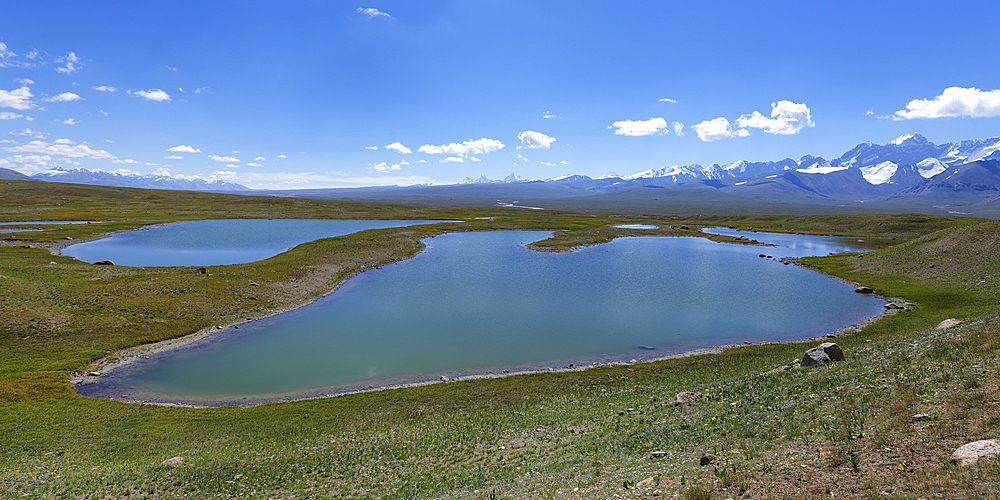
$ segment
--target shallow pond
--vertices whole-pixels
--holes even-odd
[[[186,403],[203,405],[242,404],[331,394],[459,376],[523,370],[558,369],[616,360],[649,359],[706,347],[736,343],[800,339],[824,334],[882,312],[884,301],[854,293],[852,288],[830,277],[758,256],[762,247],[716,243],[703,238],[659,237],[629,237],[562,255],[529,251],[523,245],[548,237],[548,232],[511,231],[448,234],[425,240],[427,248],[414,258],[361,274],[330,295],[304,308],[226,331],[198,344],[158,355],[111,373],[98,383],[79,388],[82,394],[120,399]],[[771,256],[802,255],[800,250],[766,247]]]
[[[114,234],[107,238],[71,245],[62,250],[62,254],[87,262],[109,260],[118,265],[153,267],[176,266],[212,266],[252,262],[272,257],[302,243],[368,230],[437,223],[443,221],[423,220],[311,220],[289,219],[230,219],[191,221],[157,226]]]

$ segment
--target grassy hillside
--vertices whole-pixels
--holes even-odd
[[[998,293],[1000,224],[994,221],[916,216],[779,217],[775,216],[653,217],[599,217],[536,211],[395,206],[11,182],[0,186],[0,220],[91,220],[103,223],[3,236],[0,251],[0,494],[31,498],[224,498],[250,495],[271,498],[639,498],[893,498],[994,498],[1000,495],[1000,460],[989,460],[965,469],[946,460],[955,447],[970,440],[1000,438],[1000,327]],[[558,231],[541,249],[561,250],[633,233],[608,226],[639,220],[657,223],[662,235],[690,235],[701,226],[726,225],[758,229],[886,238],[896,244],[873,252],[804,259],[803,264],[911,301],[915,308],[871,325],[858,335],[838,340],[848,361],[814,368],[783,369],[815,343],[746,346],[721,353],[633,365],[442,384],[248,408],[189,409],[128,404],[78,397],[69,383],[70,373],[116,350],[271,313],[320,297],[358,269],[417,253],[421,237],[444,231],[528,228]],[[169,221],[217,217],[448,218],[462,223],[372,231],[310,243],[259,263],[212,267],[210,276],[192,274],[190,268],[131,268],[92,266],[53,255],[41,247],[104,232]],[[935,332],[932,327],[949,316],[970,321],[957,328]],[[669,401],[680,391],[693,391],[701,397],[688,405]],[[184,466],[160,466],[164,459],[183,456]],[[702,468],[698,461],[707,452],[718,461]]]

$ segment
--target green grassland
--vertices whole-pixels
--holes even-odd
[[[87,220],[91,223],[0,236],[0,364],[0,496],[24,498],[613,498],[1000,498],[1000,459],[960,468],[947,461],[952,451],[966,441],[1000,438],[1000,283],[1000,223],[987,220],[916,215],[838,216],[605,216],[509,209],[419,207],[282,198],[250,197],[11,181],[0,185],[0,221]],[[562,251],[630,235],[693,236],[700,227],[722,226],[882,239],[893,244],[871,252],[802,259],[801,264],[873,288],[883,296],[906,298],[915,307],[836,341],[845,349],[847,361],[819,367],[788,368],[812,343],[744,346],[724,352],[649,363],[438,384],[244,408],[194,409],[120,403],[76,396],[70,375],[123,349],[264,316],[315,300],[360,270],[419,253],[422,238],[450,231],[537,229],[554,231],[554,237],[532,245],[540,251]],[[94,266],[49,253],[50,247],[119,230],[183,220],[246,217],[299,218],[423,218],[463,222],[371,231],[308,243],[262,262],[209,268],[209,274],[194,274],[191,267],[141,268]],[[656,231],[619,230],[611,225],[640,222],[660,226]],[[690,404],[673,405],[670,398],[684,390],[703,396]],[[966,325],[938,332],[932,328],[945,318],[967,319]],[[704,452],[718,456],[717,463],[703,467],[698,462]],[[182,456],[183,466],[160,466],[162,460]]]

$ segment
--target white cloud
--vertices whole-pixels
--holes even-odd
[[[732,130],[730,122],[724,116],[710,120],[704,121],[691,127],[702,141],[710,142],[725,138],[733,137],[738,134]]]
[[[378,146],[366,146],[365,149],[370,150],[378,150]]]
[[[383,173],[387,173],[394,170],[400,170],[401,166],[397,164],[389,166],[386,162],[382,162],[377,164],[369,164],[369,168],[377,172]]]
[[[56,64],[64,64],[65,66],[56,68],[57,73],[58,72],[64,73],[68,75],[75,71],[78,71],[82,66],[78,57],[74,52],[69,52],[64,56],[55,58]]]
[[[462,157],[447,157],[442,160],[439,162],[446,163],[463,163],[464,161]]]
[[[685,134],[683,132],[684,126],[682,123],[675,121],[671,123],[671,127],[677,135],[682,136]]]
[[[190,146],[186,145],[179,145],[174,147],[169,148],[166,150],[172,152],[195,153],[200,153],[201,151],[200,149],[196,149]]]
[[[529,130],[520,133],[517,137],[522,142],[516,149],[549,149],[552,142],[556,141],[556,139],[539,132]]]
[[[503,143],[497,140],[482,138],[482,139],[466,141],[460,144],[456,143],[441,146],[427,145],[421,146],[417,151],[429,154],[453,154],[461,156],[465,156],[473,154],[486,154],[492,152],[498,151],[504,147]]]
[[[174,160],[183,159],[183,157],[181,156],[175,155],[171,155],[169,156],[165,156],[164,159],[169,159]]]
[[[658,102],[676,103],[677,101],[673,99],[667,98],[662,98],[658,100],[660,101]]]
[[[482,160],[476,157],[469,157],[470,160],[474,162],[478,162],[482,161]]]
[[[518,154],[518,159],[526,162],[531,161],[529,160],[521,155],[522,154]]]
[[[9,91],[0,90],[0,107],[5,107],[20,110],[28,110],[36,105],[29,100],[33,96],[27,86],[23,86],[17,89]]]
[[[54,141],[55,144],[75,144],[75,142],[69,139],[65,138],[59,138]]]
[[[116,92],[117,89],[113,87],[107,86],[101,85],[103,86],[93,86],[92,89],[97,91],[106,92]]]
[[[12,60],[17,57],[17,54],[8,49],[5,43],[0,42],[0,67],[6,67],[13,66],[16,62]]]
[[[904,110],[897,111],[893,116],[894,120],[925,118],[958,117],[962,116],[977,117],[995,117],[1000,116],[1000,89],[989,91],[983,91],[977,88],[948,87],[941,94],[933,99],[920,99],[909,102]]]
[[[170,96],[164,91],[160,89],[151,89],[148,91],[128,91],[128,93],[132,95],[136,95],[144,98],[148,100],[160,102],[166,101],[170,101]]]
[[[176,72],[179,70],[177,69],[179,68],[175,67],[166,66],[167,69],[171,71]]]
[[[386,150],[387,149],[401,154],[408,154],[412,153],[412,150],[404,145],[397,141],[391,144],[384,146]]]
[[[0,112],[0,120],[12,120],[22,118],[24,115],[11,112]]]
[[[105,159],[115,160],[118,158],[106,151],[102,150],[95,150],[84,144],[72,144],[71,141],[61,140],[54,143],[49,143],[38,140],[34,140],[24,145],[4,148],[8,152],[20,152],[44,155],[62,155],[73,158],[82,158]]]
[[[0,167],[16,170],[29,175],[35,173],[47,170],[51,168],[52,157],[48,155],[14,155],[4,158],[0,158]]]
[[[258,163],[248,162],[247,165],[253,167],[261,167],[261,164]]]
[[[44,138],[47,134],[43,132],[33,130],[29,128],[25,128],[22,132],[15,132],[13,131],[9,134],[15,135],[30,136],[38,138]]]
[[[570,164],[567,161],[563,160],[564,161],[560,161],[560,164],[566,165]]]
[[[50,102],[70,102],[74,101],[81,100],[81,97],[77,94],[70,92],[66,92],[44,100]]]
[[[69,125],[74,125],[80,122],[78,122],[78,121],[73,118],[70,118],[65,120],[64,119],[63,123]]]
[[[240,166],[239,165],[231,164],[227,164],[226,167],[231,168],[240,168]]]
[[[610,128],[616,128],[615,134],[629,136],[644,136],[667,132],[667,123],[661,116],[643,121],[624,120],[614,122]]]
[[[549,111],[547,111],[543,113],[542,117],[548,119],[560,118],[558,116],[554,114]]]
[[[222,162],[240,162],[240,160],[230,156],[209,155],[209,158],[215,161]]]
[[[121,159],[115,159],[111,161],[113,162],[111,163],[120,164],[138,164],[139,162],[133,159],[119,160]]]
[[[283,155],[278,155],[277,158],[287,158],[287,156],[282,154]]]
[[[557,164],[549,162],[540,162],[541,165],[550,166],[557,166]]]
[[[36,82],[35,81],[25,78],[19,78],[15,79],[15,81],[24,85],[32,85]]]
[[[254,158],[254,161],[266,161],[266,158],[261,156],[259,156]]]
[[[803,129],[815,125],[811,118],[809,109],[804,103],[800,104],[785,100],[782,100],[772,104],[771,118],[764,117],[761,113],[755,111],[749,115],[743,115],[735,121],[741,129],[750,128],[761,128],[768,133],[780,135],[791,135],[796,134]]]
[[[370,18],[373,18],[381,16],[388,17],[393,17],[388,14],[380,11],[374,8],[362,8],[358,7],[355,13],[366,15]]]

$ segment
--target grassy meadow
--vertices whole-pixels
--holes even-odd
[[[683,216],[599,215],[510,209],[410,206],[144,190],[12,181],[0,183],[0,221],[88,220],[90,224],[46,226],[46,231],[0,234],[0,498],[470,498],[474,499],[641,498],[725,499],[842,498],[1000,498],[1000,459],[960,468],[947,460],[956,447],[972,440],[1000,438],[1000,225],[992,220],[916,215],[802,216]],[[113,360],[120,350],[270,315],[319,298],[359,271],[419,253],[421,238],[451,231],[538,229],[554,231],[554,237],[532,245],[539,251],[564,251],[629,235],[693,236],[701,227],[720,226],[882,239],[892,244],[875,251],[802,259],[800,264],[875,289],[881,296],[906,298],[914,307],[835,341],[845,350],[847,361],[818,367],[790,368],[812,343],[749,345],[714,354],[630,365],[446,383],[252,407],[198,409],[131,404],[77,396],[69,378],[99,360]],[[209,274],[194,274],[191,267],[141,268],[94,266],[49,253],[50,248],[112,232],[184,220],[245,217],[419,219],[458,220],[463,222],[370,231],[308,243],[262,262],[209,268]],[[682,390],[700,394],[691,404],[675,405],[671,399]],[[963,326],[937,331],[933,328],[946,317],[967,320]],[[612,228],[623,223],[657,224],[655,232]],[[171,457],[183,457],[183,466],[160,465]],[[709,466],[698,462],[706,452],[717,457]]]

